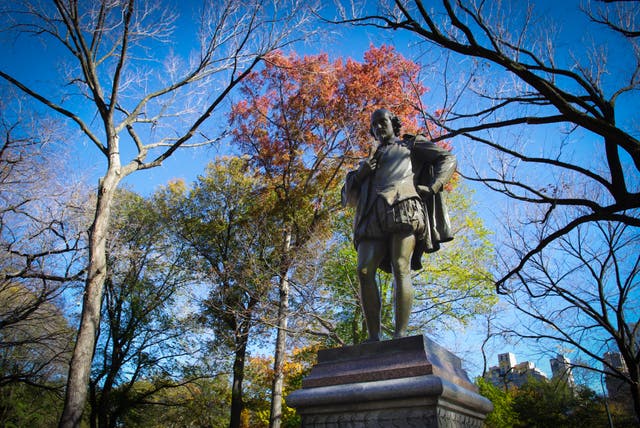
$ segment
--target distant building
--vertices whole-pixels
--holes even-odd
[[[604,357],[605,361],[614,368],[622,372],[628,372],[626,364],[623,358],[621,353],[617,352],[605,352]],[[607,369],[607,371],[611,371],[611,369]]]
[[[530,379],[547,380],[547,376],[540,370],[536,368],[534,363],[530,362],[517,363],[514,353],[504,353],[498,355],[498,361],[499,365],[491,367],[485,375],[485,379],[497,387],[504,388],[515,387],[519,387],[523,385]]]
[[[611,367],[605,366],[605,381],[607,390],[607,394],[611,400],[623,402],[628,400],[630,403],[630,390],[628,385],[623,380],[618,377],[614,376],[614,370],[623,373],[628,373],[628,369],[620,353],[616,352],[608,352],[604,354],[604,361]]]
[[[516,365],[516,359],[514,353],[504,353],[498,355],[498,360],[500,372],[503,374]]]
[[[604,362],[605,382],[608,396],[611,401],[619,403],[624,408],[631,412],[633,411],[633,400],[631,396],[631,392],[630,385],[619,377],[629,377],[629,370],[620,352],[606,352],[603,357]],[[627,326],[632,333],[635,344],[635,351],[638,352],[640,345],[640,328],[638,328],[638,323],[628,323]]]
[[[557,354],[556,358],[550,359],[550,363],[552,374],[552,378],[560,380],[561,379],[565,381],[568,387],[573,388],[575,387],[575,383],[570,362],[570,360],[561,354]]]

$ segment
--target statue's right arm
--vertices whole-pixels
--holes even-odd
[[[357,169],[348,173],[341,191],[341,202],[343,207],[349,206],[353,207],[357,206],[358,200],[359,198],[360,182],[357,178]]]
[[[362,184],[372,173],[375,169],[377,165],[377,161],[374,156],[362,161],[357,169],[352,171],[347,174],[341,194],[342,204],[343,207],[350,206],[354,207],[357,206]]]

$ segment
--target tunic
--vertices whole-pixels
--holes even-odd
[[[348,173],[342,191],[342,205],[356,207],[353,229],[355,247],[364,239],[382,239],[392,233],[403,231],[410,231],[416,235],[416,246],[412,257],[411,268],[416,271],[421,268],[422,253],[438,251],[441,243],[453,240],[448,213],[441,190],[455,172],[456,164],[455,156],[448,151],[427,140],[423,135],[405,135],[402,140],[397,140],[393,143],[380,146],[373,155],[377,161],[376,169],[364,179],[358,180],[357,169]],[[430,187],[434,192],[426,198],[421,198],[416,189],[416,184]],[[390,260],[384,260],[380,267],[385,271],[390,272]]]

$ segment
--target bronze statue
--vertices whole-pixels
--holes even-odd
[[[361,293],[361,300],[368,331],[368,341],[379,341],[381,326],[381,297],[375,278],[378,267],[393,274],[394,282],[395,338],[404,337],[407,331],[413,299],[413,289],[411,281],[411,270],[421,269],[422,253],[438,251],[441,243],[453,239],[448,216],[441,192],[455,171],[456,159],[450,152],[436,145],[421,135],[405,135],[400,139],[400,119],[385,108],[372,113],[370,131],[379,143],[374,153],[361,163],[357,169],[348,173],[342,191],[342,204],[356,207],[354,222],[354,244],[358,253],[357,269]]]

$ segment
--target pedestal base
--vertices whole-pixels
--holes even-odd
[[[287,399],[287,404],[295,408],[302,418],[302,426],[308,428],[351,427],[482,427],[485,416],[492,408],[490,401],[478,394],[462,368],[459,358],[422,335],[389,341],[372,343],[350,347],[319,351],[318,362],[303,383],[303,388],[292,393]]]

